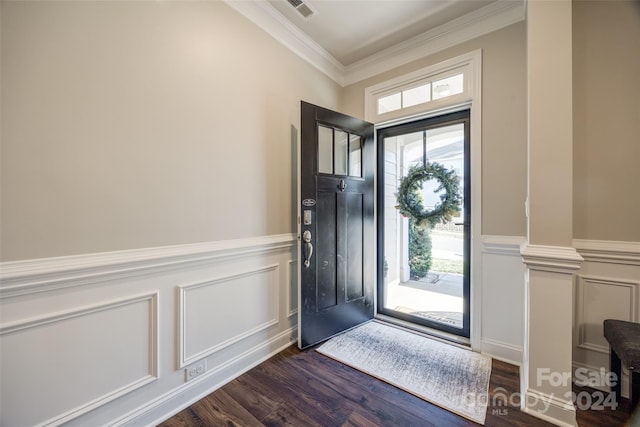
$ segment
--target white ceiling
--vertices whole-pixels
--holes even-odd
[[[268,0],[271,6],[301,30],[344,66],[348,66],[356,62],[442,25],[450,21],[486,6],[496,0],[302,0],[315,12],[309,19],[305,19],[287,0]]]

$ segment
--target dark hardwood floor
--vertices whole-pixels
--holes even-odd
[[[318,353],[314,350],[301,351],[292,346],[222,387],[160,425],[166,427],[207,426],[373,426],[472,426],[476,424]],[[494,360],[491,373],[489,403],[485,426],[547,426],[552,425],[522,412],[518,409],[519,372],[516,366]],[[578,426],[628,426],[628,400],[622,399],[621,405],[614,411],[609,409],[601,410],[578,411]],[[591,393],[593,390],[575,388],[575,392]]]

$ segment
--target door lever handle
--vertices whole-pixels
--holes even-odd
[[[307,269],[310,265],[310,262],[313,251],[313,246],[311,242],[311,233],[309,230],[305,230],[303,234],[303,239],[305,243],[305,257],[304,264]]]

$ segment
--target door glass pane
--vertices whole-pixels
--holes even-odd
[[[440,281],[458,286],[462,289],[463,272],[464,236],[463,224],[464,212],[464,204],[460,204],[460,213],[444,224],[437,224],[431,231],[432,259],[431,270],[437,273]],[[427,130],[426,135],[427,157],[430,162],[436,162],[444,166],[447,170],[454,171],[458,178],[459,198],[463,201],[464,193],[464,123]],[[430,210],[441,200],[435,197],[428,201],[425,197],[425,203]],[[449,318],[444,317],[448,321],[456,320],[455,325],[462,321],[456,315]],[[433,184],[438,185],[439,181]]]
[[[433,82],[432,84],[433,92],[432,98],[435,100],[447,97],[453,95],[458,94],[463,92],[463,74],[459,74],[457,75]]]
[[[347,175],[348,146],[348,133],[340,130],[335,130],[335,156],[334,175]]]
[[[462,330],[464,310],[464,260],[465,246],[462,208],[464,204],[464,124],[457,124],[385,138],[383,142],[384,160],[384,225],[383,308],[409,316],[417,323],[434,324]],[[439,163],[449,170],[454,170],[459,179],[460,214],[445,223],[439,223],[432,227],[418,224],[414,220],[401,215],[396,207],[400,181],[406,176],[411,166],[422,166],[425,156],[428,163]],[[444,191],[437,180],[423,181],[419,192],[424,210],[433,210],[441,201],[440,196]]]
[[[318,126],[318,173],[333,174],[333,129],[323,126]]]
[[[394,137],[398,139],[397,143],[402,145],[403,149],[400,154],[402,158],[401,162],[399,164],[403,169],[403,175],[406,175],[406,173],[411,166],[419,165],[423,164],[424,155],[423,132],[421,131]]]
[[[430,101],[431,95],[431,86],[429,82],[428,84],[407,90],[402,92],[402,104],[403,108],[409,107]]]
[[[355,135],[351,134],[350,136],[349,151],[350,149],[349,158],[349,176],[362,177],[362,153],[361,138],[359,135]]]

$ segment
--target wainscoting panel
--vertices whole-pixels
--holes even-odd
[[[520,246],[524,241],[524,237],[518,236],[485,236],[483,238],[482,260],[482,279],[481,350],[495,358],[518,365],[522,364],[524,340],[524,315],[525,311],[524,288],[524,277],[525,271],[520,252]]]
[[[116,399],[157,379],[158,374],[157,367],[157,305],[158,295],[154,293],[40,317],[2,326],[0,333],[2,341],[2,425],[57,425]]]
[[[576,240],[573,244],[585,260],[577,274],[574,286],[574,328],[573,351],[574,371],[580,369],[582,377],[586,375],[592,378],[599,378],[602,372],[609,372],[609,348],[603,334],[603,320],[613,319],[640,322],[640,243],[629,242],[592,241]],[[623,372],[622,385],[622,395],[628,397],[628,378]],[[593,383],[594,387],[609,391],[603,382],[599,385]]]
[[[614,318],[633,322],[637,322],[637,290],[640,282],[614,280],[601,278],[577,275],[577,298],[576,309],[577,317],[576,322],[578,326],[578,348],[609,354],[608,345],[603,335],[603,329],[602,325],[604,320]]]
[[[278,323],[278,287],[279,267],[278,264],[200,283],[182,286],[179,293],[181,358],[179,367],[183,367],[233,344],[255,333]],[[235,319],[230,323],[228,319]]]
[[[293,343],[297,334],[295,311],[297,307],[297,263],[295,259],[295,235],[288,234],[227,241],[45,259],[0,263],[0,358],[2,362],[0,424],[13,427],[43,425],[85,426],[90,425],[132,426],[155,425]],[[207,367],[189,378],[186,368],[202,362]]]
[[[289,286],[287,294],[287,302],[286,306],[288,310],[287,316],[290,317],[297,315],[298,311],[298,261],[290,260],[288,264],[288,275],[287,282]]]

